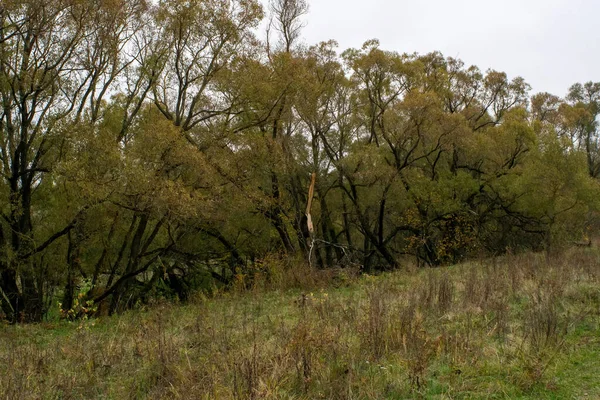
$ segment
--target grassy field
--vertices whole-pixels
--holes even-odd
[[[247,292],[220,293],[209,297],[197,296],[189,305],[160,304],[114,317],[72,322],[50,322],[37,325],[0,327],[0,399],[155,399],[164,398],[187,399],[413,399],[600,399],[600,253],[593,249],[576,249],[559,256],[536,254],[505,257],[446,268],[403,271],[379,275],[354,277],[342,270],[323,277],[316,272],[296,271],[298,289],[277,289],[263,285]]]

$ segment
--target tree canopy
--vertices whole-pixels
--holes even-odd
[[[266,11],[257,0],[160,0],[5,0],[0,6],[0,311],[9,321],[38,321],[59,298],[65,311],[103,306],[111,313],[129,308],[159,293],[186,298],[190,291],[214,282],[226,286],[240,276],[249,276],[269,253],[295,258],[319,268],[359,265],[364,271],[402,268],[409,259],[432,266],[459,262],[469,257],[523,250],[547,250],[589,235],[597,225],[600,169],[600,83],[574,84],[564,98],[547,93],[531,94],[526,81],[492,70],[485,71],[441,54],[400,53],[382,49],[377,40],[369,40],[360,48],[340,52],[335,41],[305,45],[300,33],[308,6],[304,0],[274,0]],[[260,40],[255,33],[264,17],[269,19],[267,40]],[[314,190],[308,193],[314,173]]]

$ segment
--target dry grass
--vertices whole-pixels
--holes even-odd
[[[83,398],[132,399],[270,399],[493,398],[557,398],[600,397],[600,391],[593,379],[600,371],[600,342],[597,333],[600,311],[600,256],[592,249],[578,249],[549,261],[542,255],[511,256],[448,268],[359,277],[345,271],[313,273],[302,268],[278,270],[273,262],[254,276],[249,291],[223,293],[211,298],[198,297],[189,305],[160,304],[146,311],[140,310],[117,317],[71,323],[59,322],[28,326],[4,326],[0,328],[0,399],[79,399]]]

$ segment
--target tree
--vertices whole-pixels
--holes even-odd
[[[498,254],[510,249],[553,249],[581,235],[597,212],[597,178],[600,173],[600,155],[598,145],[599,83],[574,84],[565,99],[544,92],[530,98],[525,80],[494,70],[483,71],[440,53],[402,54],[382,49],[376,39],[339,54],[334,40],[307,47],[300,42],[308,5],[304,0],[272,0],[266,43],[254,37],[264,13],[258,0],[163,0],[155,3],[142,0],[7,0],[0,7],[0,308],[10,321],[40,321],[59,293],[69,317],[91,312],[87,302],[116,313],[161,295],[186,299],[192,289],[216,283],[227,287],[240,278],[249,286],[262,258],[274,253],[323,268],[354,264],[366,271],[401,268],[410,256],[422,265],[453,264],[475,254]],[[314,177],[313,230],[308,232],[306,210]]]
[[[581,84],[575,84],[569,89],[569,93],[567,97],[568,103],[563,106],[563,113],[565,120],[565,130],[567,131],[576,147],[585,150],[590,177],[598,177],[600,173],[600,158],[598,140],[599,140],[598,123],[598,117],[600,114],[600,83],[589,82],[583,85]]]
[[[51,173],[56,162],[60,157],[61,134],[65,125],[89,110],[92,116],[97,116],[98,106],[122,68],[118,55],[125,40],[121,32],[132,27],[136,18],[134,11],[144,6],[141,2],[107,4],[99,6],[93,2],[64,1],[16,1],[5,4],[1,9],[0,18],[3,27],[0,33],[0,84],[2,111],[0,116],[2,175],[7,189],[4,195],[3,225],[0,235],[0,241],[3,251],[0,287],[3,292],[5,313],[12,319],[38,320],[44,314],[45,304],[44,260],[36,256],[58,239],[72,231],[90,204],[78,211],[66,225],[53,231],[47,238],[37,238],[36,225],[41,223],[39,216],[41,212],[36,194],[47,185],[52,185]],[[114,23],[114,31],[104,31],[92,23],[109,18]]]

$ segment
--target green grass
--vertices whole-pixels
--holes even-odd
[[[278,290],[261,281],[253,291],[222,293],[210,298],[199,296],[187,305],[162,303],[114,317],[72,322],[63,321],[0,327],[0,398],[38,399],[146,399],[169,398],[227,399],[232,398],[311,399],[600,399],[600,256],[595,250],[575,250],[549,260],[543,255],[512,256],[446,268],[394,272],[380,275],[340,279],[330,272],[326,280],[318,278],[319,272],[303,270],[301,274],[314,276],[299,288]]]

